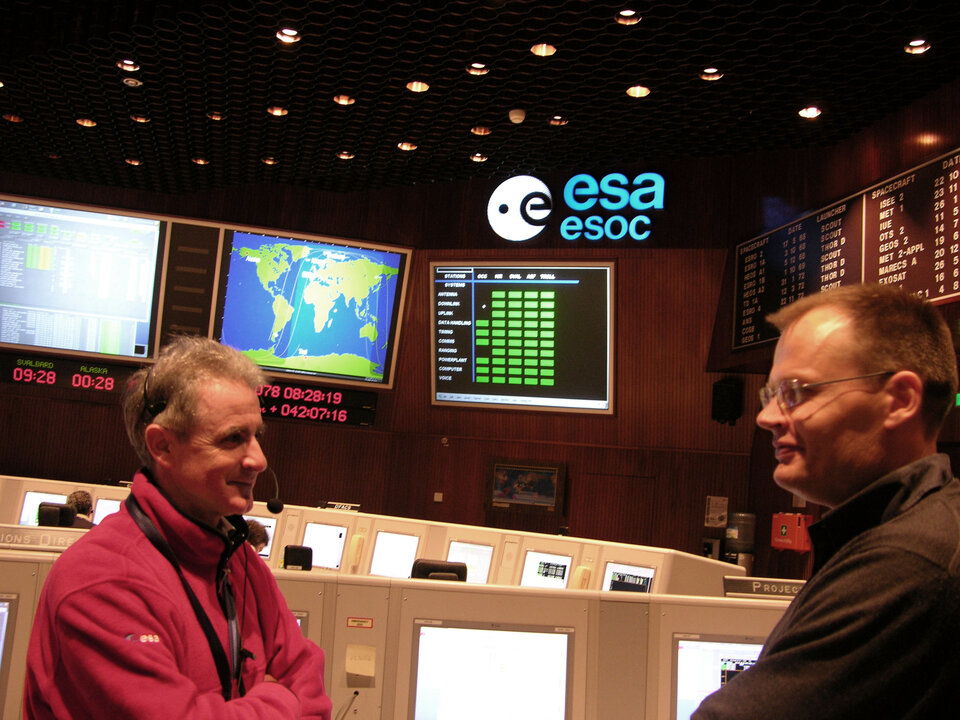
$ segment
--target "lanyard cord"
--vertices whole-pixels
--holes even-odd
[[[217,670],[221,685],[222,695],[225,701],[232,700],[232,682],[231,665],[210,620],[186,579],[170,546],[151,520],[143,511],[132,492],[126,499],[125,504],[135,523],[154,546],[171,564],[177,573],[208,642]],[[244,694],[241,678],[240,641],[234,598],[229,582],[224,576],[222,593],[218,591],[228,624],[231,653],[240,695]]]

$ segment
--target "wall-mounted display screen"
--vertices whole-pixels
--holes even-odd
[[[470,718],[523,718],[527,720],[568,720],[572,717],[573,629],[548,626],[533,626],[441,620],[415,619],[412,647],[410,709],[407,717],[417,720],[438,720],[445,717]]]
[[[755,638],[690,635],[675,634],[673,640],[672,676],[674,719],[687,720],[707,695],[713,693],[738,674],[747,670],[756,662],[764,643],[763,638]]]
[[[322,238],[313,239],[226,230],[214,323],[214,338],[243,352],[268,372],[349,383],[392,387],[399,329],[411,250],[357,241]]]
[[[613,413],[613,263],[552,263],[524,264],[431,262],[433,310],[432,383],[434,404],[515,407],[542,410]]]
[[[152,356],[156,332],[162,260],[167,224],[157,219],[68,208],[9,198],[0,198],[0,345],[60,350],[85,355],[143,359]]]
[[[303,537],[301,544],[312,549],[312,566],[340,570],[347,531],[347,527],[314,522],[306,522]]]

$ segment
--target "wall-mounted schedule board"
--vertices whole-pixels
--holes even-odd
[[[895,284],[935,302],[944,302],[960,297],[960,148],[854,195],[736,246],[733,346],[734,350],[775,339],[778,332],[764,321],[765,316],[802,296],[847,284],[866,283]]]

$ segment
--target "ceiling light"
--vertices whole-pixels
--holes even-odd
[[[140,67],[135,61],[128,59],[120,59],[116,64],[117,67],[127,72],[134,72],[139,71]]]
[[[481,76],[487,74],[489,70],[485,63],[479,62],[474,62],[468,65],[466,69],[468,73],[477,76]]]
[[[75,123],[83,127],[94,127],[98,124],[94,120],[87,118],[79,118],[78,118]]]
[[[800,110],[798,114],[802,117],[806,119],[814,119],[821,115],[821,111],[818,107],[814,106],[809,106]]]
[[[491,128],[484,126],[475,126],[469,131],[473,134],[479,136],[483,136],[490,135],[492,132]]]
[[[356,154],[346,150],[344,150],[337,153],[337,158],[344,160],[349,160],[354,158]]]
[[[59,160],[61,157],[58,153],[52,152],[47,155],[48,159],[55,160]]]
[[[0,82],[0,88],[3,88],[4,86],[4,84],[1,80]]]
[[[351,105],[355,103],[355,98],[345,94],[337,94],[333,99],[334,102],[340,105]]]
[[[278,159],[272,156],[265,156],[261,158],[261,162],[265,165],[272,166],[278,164]]]
[[[641,16],[634,10],[630,9],[623,9],[615,17],[616,22],[622,25],[635,25],[641,20]]]
[[[547,43],[540,43],[532,46],[530,51],[534,54],[541,57],[548,57],[554,55],[557,51],[556,47]]]
[[[137,166],[141,165],[141,161],[139,159],[135,158],[126,158],[125,163],[132,166]]]
[[[517,108],[509,111],[508,116],[511,122],[515,124],[519,124],[525,121],[526,112],[522,109]]]
[[[929,50],[931,47],[930,43],[922,39],[916,39],[911,41],[904,47],[904,51],[909,54],[922,54]]]
[[[281,28],[276,34],[277,39],[286,44],[292,44],[300,41],[301,37],[298,31],[292,28]]]
[[[2,118],[10,122],[15,123],[19,123],[23,122],[23,118],[18,115],[10,113],[6,113],[2,115]]]
[[[268,113],[274,116],[280,117],[284,116],[288,114],[288,109],[278,106],[272,106],[267,108]]]
[[[398,143],[398,148],[403,151],[413,151],[417,149],[417,144],[410,142],[405,141]]]
[[[425,82],[419,81],[411,81],[406,84],[406,88],[412,92],[419,93],[426,92],[429,88],[429,84]]]
[[[568,124],[568,119],[560,115],[556,115],[550,118],[549,123],[552,126],[563,126]]]
[[[934,133],[922,133],[916,137],[915,143],[926,147],[938,145],[942,142],[942,138],[938,135]]]
[[[471,160],[478,163],[485,162],[488,158],[484,155],[479,152],[474,153],[469,156]]]
[[[650,89],[644,86],[640,85],[629,87],[626,91],[627,94],[632,97],[637,98],[647,97],[650,93]]]
[[[138,115],[130,115],[130,119],[136,123],[145,124],[150,122],[150,118],[146,116]]]
[[[122,81],[125,86],[134,88],[143,86],[143,82],[138,79],[131,77],[125,77]]]
[[[223,120],[225,116],[221,113],[216,111],[210,111],[206,113],[206,117],[211,120],[217,122]]]
[[[197,165],[208,165],[209,161],[207,159],[198,156],[191,159],[191,163],[192,162]]]
[[[723,74],[715,67],[708,67],[704,68],[699,77],[706,81],[716,81],[722,78]]]

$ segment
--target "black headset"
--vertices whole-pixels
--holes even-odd
[[[157,416],[163,412],[167,404],[167,400],[160,398],[156,399],[152,402],[149,401],[147,389],[149,378],[152,372],[152,367],[144,377],[143,388],[143,409],[141,414],[141,418],[144,423],[148,424],[154,420]]]

